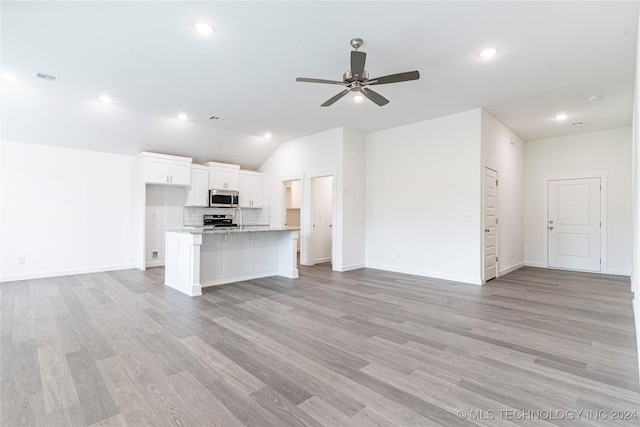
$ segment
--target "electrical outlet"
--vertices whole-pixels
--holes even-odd
[[[158,251],[153,251],[152,254],[152,258],[157,259],[158,257]]]
[[[18,264],[23,265],[26,263],[26,258],[23,256],[18,259]]]

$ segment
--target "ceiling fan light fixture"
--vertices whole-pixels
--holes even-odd
[[[488,59],[493,57],[498,53],[498,49],[494,47],[488,47],[479,51],[478,54],[479,57],[484,59]]]
[[[361,103],[365,98],[364,96],[360,94],[357,94],[353,96],[353,101],[357,103]]]
[[[194,29],[200,33],[203,34],[210,34],[214,32],[214,30],[212,26],[206,22],[202,21],[195,21],[193,24]]]

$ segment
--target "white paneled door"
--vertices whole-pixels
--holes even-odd
[[[601,271],[600,255],[601,251],[601,178],[585,178],[583,179],[554,180],[548,181],[548,213],[547,224],[548,252],[548,267],[589,271]]]
[[[331,261],[332,257],[332,238],[333,216],[333,175],[326,177],[312,178],[312,193],[313,231],[312,237],[313,241],[313,257],[314,263],[322,263]]]
[[[497,227],[498,223],[497,216],[497,171],[485,167],[484,171],[483,186],[484,202],[483,213],[484,217],[483,221],[484,227],[483,237],[484,259],[484,281],[490,280],[496,277],[497,273]]]

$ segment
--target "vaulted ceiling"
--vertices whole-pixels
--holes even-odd
[[[2,81],[2,139],[131,154],[144,150],[189,155],[200,161],[213,160],[233,162],[252,169],[260,165],[282,141],[342,126],[369,132],[480,107],[484,108],[525,140],[579,133],[631,125],[638,15],[638,2],[357,2],[311,1],[275,2],[1,2],[2,71],[20,75],[19,82]],[[347,96],[326,109],[319,105],[341,90],[338,86],[294,82],[298,76],[338,80],[349,67],[350,40],[356,36],[365,40],[361,50],[367,53],[367,69],[372,77],[419,69],[421,80],[375,87],[392,102],[382,108],[370,102],[356,103]],[[216,31],[204,36],[193,29],[196,20],[208,21]],[[477,57],[478,50],[491,45],[500,50],[490,61]],[[35,71],[60,77],[57,84],[43,82],[32,76]],[[105,105],[96,99],[106,92],[116,101]],[[562,123],[552,118],[561,111],[570,116]],[[189,115],[188,121],[175,118],[180,111]],[[262,137],[266,131],[274,135],[270,141]]]

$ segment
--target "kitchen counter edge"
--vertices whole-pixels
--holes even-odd
[[[218,228],[190,227],[186,227],[178,229],[169,229],[164,231],[169,232],[191,234],[221,234],[232,233],[255,232],[267,232],[290,231],[299,231],[301,228],[293,227],[285,227],[263,226],[244,226],[246,227],[226,228]]]

